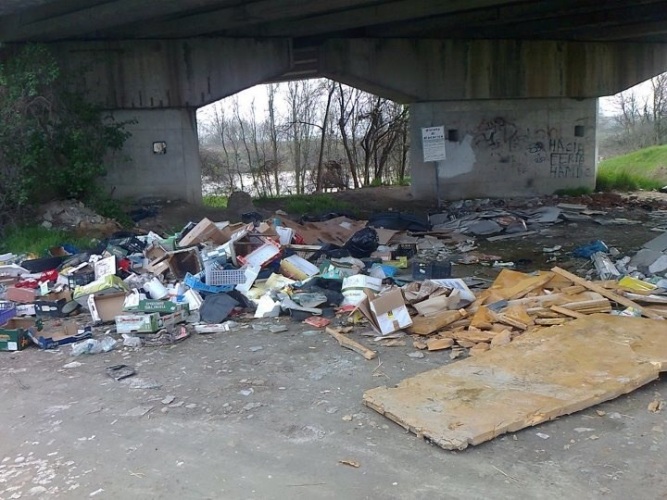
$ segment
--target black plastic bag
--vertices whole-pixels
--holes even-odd
[[[348,250],[351,256],[357,258],[365,258],[370,256],[379,247],[379,238],[376,230],[370,227],[366,227],[356,232],[348,241],[345,245],[344,248]]]

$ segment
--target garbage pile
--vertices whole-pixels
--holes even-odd
[[[67,247],[52,249],[50,257],[20,261],[15,255],[0,256],[0,350],[17,351],[34,344],[45,350],[72,343],[72,355],[105,353],[121,345],[134,348],[175,344],[195,334],[212,334],[240,329],[244,320],[287,316],[293,321],[324,329],[341,344],[373,360],[375,351],[349,337],[353,327],[361,325],[379,346],[407,345],[409,338],[416,349],[450,350],[453,359],[468,351],[472,355],[507,343],[535,327],[559,325],[586,314],[606,313],[662,319],[666,314],[667,233],[650,242],[633,259],[612,261],[605,243],[593,241],[578,256],[591,259],[603,281],[586,281],[561,269],[527,274],[504,268],[490,287],[473,291],[479,280],[451,278],[451,254],[471,254],[476,242],[465,231],[481,234],[501,226],[505,232],[524,231],[535,224],[553,224],[566,212],[580,207],[540,207],[520,216],[494,210],[470,218],[432,224],[398,213],[377,214],[369,221],[358,221],[334,213],[317,221],[294,222],[277,215],[267,220],[258,214],[248,214],[241,223],[215,222],[205,218],[172,235],[117,233],[84,253]]]
[[[266,221],[255,213],[250,222],[232,224],[228,222],[217,223],[205,218],[196,224],[190,222],[180,233],[172,235],[117,233],[96,248],[81,252],[69,246],[50,249],[50,257],[24,260],[14,255],[0,255],[0,350],[20,350],[34,343],[44,350],[73,343],[73,354],[94,354],[111,350],[121,344],[135,347],[176,343],[195,333],[205,334],[235,329],[238,317],[271,318],[287,314],[295,321],[304,321],[316,327],[325,327],[339,312],[350,313],[368,293],[378,293],[385,283],[392,283],[399,270],[409,273],[408,264],[416,246],[415,242],[388,244],[392,238],[405,236],[405,232],[366,227],[366,222],[339,217],[301,224],[276,217]],[[448,262],[418,263],[414,265],[418,279],[450,276],[451,266]],[[103,338],[92,338],[99,331],[106,331]]]

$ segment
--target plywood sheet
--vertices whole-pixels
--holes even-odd
[[[395,388],[380,387],[367,391],[363,398],[365,404],[418,435],[446,449],[461,449],[487,441],[507,432],[511,432],[581,410],[629,392],[657,378],[663,367],[667,367],[667,329],[664,321],[597,314],[570,322],[566,325],[536,330],[526,334],[509,344],[461,361],[405,379]]]

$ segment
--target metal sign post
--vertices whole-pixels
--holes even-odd
[[[433,162],[435,171],[437,207],[441,208],[441,199],[439,173],[439,162],[446,160],[445,136],[444,126],[432,127],[422,128],[422,136],[423,162]]]

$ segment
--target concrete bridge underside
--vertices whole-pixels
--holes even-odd
[[[667,1],[611,1],[390,0],[142,0],[8,0],[0,4],[0,41],[7,42],[4,53],[10,53],[14,44],[29,41],[49,42],[67,70],[75,72],[83,89],[119,118],[137,118],[126,152],[133,162],[115,165],[106,180],[118,196],[158,195],[184,198],[195,203],[201,199],[201,181],[194,113],[197,108],[263,82],[322,76],[331,78],[411,105],[413,190],[418,197],[434,196],[434,165],[422,162],[421,127],[445,125],[448,159],[437,167],[445,198],[545,194],[563,188],[593,185],[595,177],[595,129],[597,96],[612,94],[667,70]],[[153,142],[167,141],[167,154],[153,154]]]

